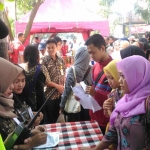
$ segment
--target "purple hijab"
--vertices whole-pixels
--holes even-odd
[[[150,96],[150,62],[143,57],[139,56],[131,56],[124,59],[117,63],[117,69],[121,71],[123,73],[127,83],[130,93],[131,94],[125,94],[123,98],[119,100],[119,101],[117,104],[115,109],[111,115],[110,120],[111,125],[113,125],[116,117],[117,117],[118,113],[119,113],[124,117],[129,117],[141,114],[143,114],[146,112],[145,107],[145,101],[148,96]]]

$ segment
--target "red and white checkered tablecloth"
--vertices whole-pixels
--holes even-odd
[[[46,125],[47,131],[50,132],[60,132],[60,140],[58,145],[51,149],[56,150],[77,150],[81,148],[82,147],[94,147],[101,141],[103,136],[99,127],[98,123],[95,121],[85,121],[83,122],[75,122],[59,123]],[[43,150],[49,150],[52,148],[46,148]],[[36,150],[38,150],[37,148]]]

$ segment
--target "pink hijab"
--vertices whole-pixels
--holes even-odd
[[[132,56],[124,59],[117,63],[117,69],[121,71],[124,75],[125,78],[128,85],[129,91],[130,89],[130,94],[125,94],[123,98],[118,102],[115,109],[111,115],[110,120],[111,125],[113,125],[116,117],[117,117],[118,113],[119,113],[124,117],[129,117],[141,114],[143,114],[146,112],[145,107],[145,101],[148,96],[150,96],[150,62],[143,57],[139,56]]]

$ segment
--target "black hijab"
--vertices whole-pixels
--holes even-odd
[[[146,52],[146,58],[148,61],[150,53],[150,49],[149,48]]]
[[[4,22],[0,19],[0,39],[1,39],[5,38],[8,34],[8,32],[9,32],[7,27]]]
[[[145,59],[146,57],[146,56],[144,52],[138,47],[133,45],[132,45],[130,46],[129,46],[126,48],[120,51],[121,58],[123,59],[130,56],[136,55],[143,56]]]

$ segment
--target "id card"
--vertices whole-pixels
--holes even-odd
[[[28,107],[28,112],[30,116],[31,120],[34,116],[33,112],[31,108],[32,107]]]

